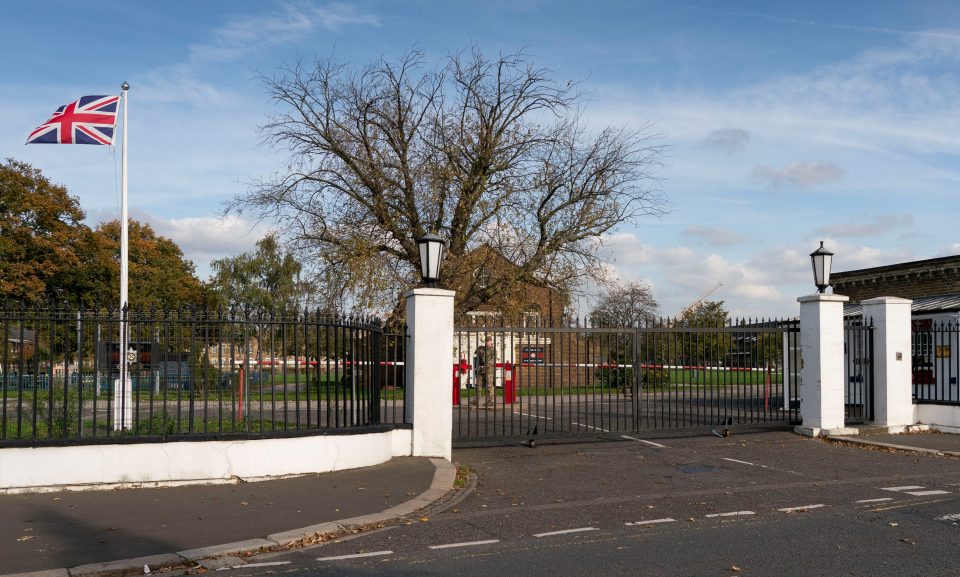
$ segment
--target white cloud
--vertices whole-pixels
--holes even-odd
[[[702,142],[703,146],[720,150],[724,152],[731,153],[738,151],[744,148],[750,140],[750,131],[737,128],[726,128],[713,131],[706,136]]]
[[[876,216],[873,220],[866,222],[846,222],[829,225],[818,228],[816,232],[820,234],[839,237],[861,237],[882,235],[898,228],[911,228],[915,222],[912,214],[885,214]]]
[[[810,188],[821,185],[842,180],[844,173],[843,169],[836,165],[828,162],[796,162],[779,169],[769,165],[761,164],[756,165],[753,170],[753,178],[763,182],[768,186],[774,188],[779,188],[784,186],[806,188]]]
[[[379,21],[374,15],[363,13],[350,4],[332,3],[316,6],[301,3],[284,5],[280,13],[235,18],[211,33],[211,41],[190,47],[190,60],[194,62],[213,63],[238,59],[258,49],[262,46],[290,42],[316,29],[338,31],[349,25],[379,26]]]
[[[686,228],[683,234],[694,239],[713,246],[732,246],[744,243],[747,237],[741,233],[731,229],[698,225],[693,225]]]

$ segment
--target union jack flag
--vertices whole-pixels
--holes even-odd
[[[30,133],[26,143],[113,145],[113,141],[118,107],[119,96],[84,96],[75,102],[59,107],[47,121]]]

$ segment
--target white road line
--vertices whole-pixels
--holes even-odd
[[[676,520],[672,518],[662,518],[660,519],[646,520],[634,522],[626,522],[624,526],[638,526],[665,523],[675,522]]]
[[[593,531],[598,529],[594,527],[582,527],[584,528],[579,528],[556,531],[536,534],[533,535],[533,537],[538,538],[559,535],[575,533]]]
[[[928,490],[924,491],[905,491],[905,493],[910,495],[917,496],[924,496],[937,495],[950,494],[950,492],[942,490]]]
[[[441,549],[462,547],[477,546],[499,543],[501,541],[498,539],[493,539],[489,540],[485,540],[469,542],[452,543],[439,545],[435,545],[429,546],[429,549]]]
[[[812,504],[814,505],[799,506],[795,507],[781,508],[777,509],[777,511],[788,513],[790,513],[798,511],[802,511],[824,507],[827,505],[823,504]]]
[[[327,561],[342,560],[380,556],[390,555],[394,552],[389,550],[385,551],[380,551],[354,554],[337,556],[323,557],[315,559],[318,561]]]
[[[755,515],[756,513],[752,511],[736,511],[732,512],[727,512],[723,513],[709,514],[705,515],[706,518],[729,517],[734,516],[744,516]]]
[[[518,411],[513,411],[513,414],[536,418],[546,420],[552,420],[552,418],[548,417],[543,417],[543,416],[526,413]]]
[[[583,424],[575,422],[571,422],[571,424],[591,429],[598,430],[604,432],[610,432],[609,430],[601,428]]]
[[[249,568],[264,567],[276,566],[287,565],[291,563],[291,561],[278,561],[274,562],[265,562],[253,563],[241,565],[233,566],[233,569]]]
[[[668,448],[667,446],[659,443],[653,442],[648,440],[640,439],[626,435],[621,435],[621,438],[623,438],[646,444],[652,446],[656,448]]]
[[[925,488],[921,486],[899,486],[897,487],[893,487],[881,488],[881,490],[899,492],[920,489]]]
[[[758,466],[766,468],[764,466],[749,462],[730,458],[720,458],[723,460],[753,466]]]
[[[892,498],[878,498],[876,499],[868,499],[855,501],[854,503],[875,503],[882,502],[891,501],[894,499]]]
[[[960,514],[950,514],[935,518],[935,520],[948,522],[955,523],[960,523]]]

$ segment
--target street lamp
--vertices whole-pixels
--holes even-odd
[[[445,243],[443,239],[436,235],[431,233],[417,239],[420,258],[422,278],[426,286],[435,286],[439,276],[440,265],[444,254]]]
[[[817,250],[810,254],[814,273],[815,283],[818,289],[819,293],[824,293],[826,288],[830,285],[830,278],[833,253],[826,249],[821,240],[820,246]]]

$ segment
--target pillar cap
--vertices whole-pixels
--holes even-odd
[[[815,302],[848,302],[849,298],[848,296],[833,294],[821,294],[821,293],[800,297],[796,300],[800,303]]]
[[[888,304],[902,304],[909,305],[913,303],[912,299],[907,299],[898,297],[886,296],[872,298],[861,301],[861,305]]]
[[[456,293],[453,291],[444,289],[425,287],[419,287],[409,290],[403,294],[403,298],[409,298],[413,296],[432,296],[453,298]]]

